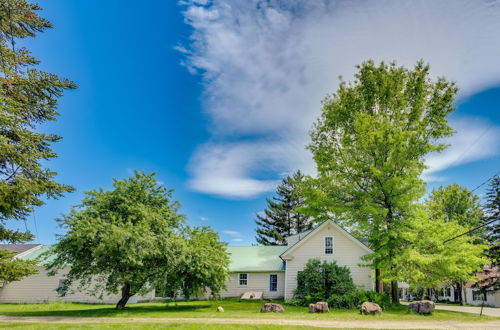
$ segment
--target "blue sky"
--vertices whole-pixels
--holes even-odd
[[[134,169],[154,171],[165,185],[172,188],[191,224],[211,225],[230,244],[250,244],[254,242],[254,214],[262,210],[275,185],[283,176],[299,168],[314,174],[314,165],[303,147],[307,142],[307,132],[320,110],[320,100],[337,87],[339,74],[349,79],[355,65],[366,59],[395,60],[409,66],[421,57],[430,63],[435,75],[444,75],[456,81],[461,89],[456,112],[451,119],[458,134],[446,142],[452,145],[444,154],[428,157],[430,169],[424,176],[429,182],[429,188],[454,182],[473,188],[500,170],[500,68],[497,62],[500,57],[500,5],[478,2],[472,11],[467,1],[408,3],[384,1],[368,1],[353,5],[343,1],[292,1],[206,0],[164,1],[39,0],[43,15],[53,22],[55,28],[24,42],[42,62],[41,69],[75,80],[79,88],[66,94],[60,101],[60,119],[42,127],[65,138],[54,146],[60,156],[48,165],[59,173],[58,180],[76,187],[75,192],[39,208],[25,225],[37,234],[36,243],[54,243],[56,233],[61,233],[54,219],[80,201],[84,191],[99,187],[110,187],[112,177],[125,178]]]

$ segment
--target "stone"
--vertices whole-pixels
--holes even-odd
[[[217,308],[217,312],[224,312],[224,311],[223,307],[219,306]]]
[[[260,311],[263,312],[274,312],[281,313],[285,311],[282,305],[274,303],[267,303],[263,305]]]
[[[317,303],[309,305],[309,312],[314,313],[324,313],[329,312],[328,302],[317,302]]]
[[[433,301],[427,300],[421,300],[423,301],[419,301],[411,302],[409,305],[409,310],[413,312],[415,312],[419,314],[431,314],[435,309],[435,305]]]
[[[360,313],[366,315],[375,315],[380,314],[382,313],[382,309],[378,304],[366,301],[366,302],[363,303],[360,308]]]
[[[241,297],[242,300],[262,300],[263,298],[263,292],[257,292],[250,291],[243,293],[243,295]]]

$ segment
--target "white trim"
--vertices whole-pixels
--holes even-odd
[[[268,285],[269,292],[278,292],[278,282],[279,284],[278,278],[278,274],[274,273],[270,274],[269,275],[269,287]],[[271,290],[271,276],[276,276],[276,288],[275,290]]]
[[[335,254],[334,241],[334,237],[332,236],[324,236],[324,255],[328,256],[333,255]],[[326,243],[327,238],[331,238],[331,246],[332,252],[330,253],[326,253],[327,246]]]
[[[247,287],[249,283],[249,274],[247,273],[238,273],[238,279],[237,277],[238,282],[238,286],[241,287]],[[245,276],[246,274],[246,284],[241,284],[241,280],[242,280],[240,276],[244,274]]]
[[[331,224],[352,241],[359,246],[369,253],[373,253],[373,251],[341,227],[331,220],[326,220],[303,238],[280,255],[281,259],[290,260],[286,256],[290,254],[294,250],[301,245],[311,237],[319,230],[328,224]]]
[[[22,252],[14,256],[14,258],[19,258],[29,254],[32,252],[37,250],[43,247],[43,245],[41,244],[38,245],[32,248]]]

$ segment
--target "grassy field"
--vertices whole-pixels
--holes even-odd
[[[365,320],[369,318],[375,318],[381,320],[401,320],[410,321],[431,320],[448,320],[468,322],[495,320],[499,318],[466,313],[438,310],[431,315],[420,315],[408,312],[407,306],[395,306],[378,316],[370,316],[360,315],[358,310],[348,310],[332,309],[330,313],[320,314],[309,313],[307,307],[285,306],[285,313],[260,313],[260,308],[264,302],[244,301],[234,300],[180,302],[167,304],[159,302],[153,303],[130,304],[125,310],[116,310],[113,305],[70,303],[20,304],[0,304],[0,315],[11,316],[54,316],[126,318],[130,317],[141,318],[150,318],[167,317],[179,318],[268,318],[346,320]],[[226,312],[220,313],[215,311],[218,306],[222,306]]]

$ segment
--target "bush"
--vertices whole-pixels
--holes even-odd
[[[295,291],[296,296],[306,302],[311,302],[324,301],[334,295],[347,295],[355,292],[356,288],[351,278],[349,269],[346,267],[337,265],[334,261],[330,263],[324,261],[322,262],[318,259],[310,259],[307,263],[303,271],[298,273],[297,280],[297,288]]]

